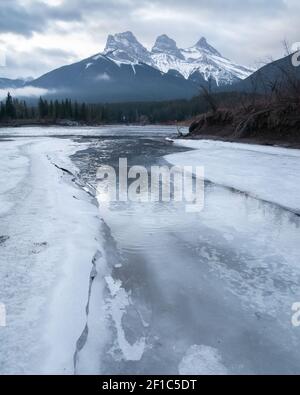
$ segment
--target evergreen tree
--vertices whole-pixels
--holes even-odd
[[[6,117],[11,118],[9,119],[14,119],[16,115],[16,111],[15,106],[14,106],[12,97],[10,93],[8,93],[6,100],[5,109],[5,113]]]
[[[87,107],[85,103],[84,102],[81,106],[80,115],[80,119],[85,122],[87,121]]]
[[[60,118],[60,106],[58,100],[55,100],[54,105],[54,118],[55,120]]]
[[[1,102],[0,109],[0,120],[3,120],[4,119],[6,115],[6,111],[5,106],[3,102]]]
[[[48,114],[50,119],[54,120],[55,118],[54,109],[54,105],[52,100],[51,99],[49,106],[49,114]]]
[[[77,100],[74,105],[74,118],[76,121],[80,120],[79,108]]]

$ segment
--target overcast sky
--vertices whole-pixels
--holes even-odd
[[[285,38],[291,43],[300,41],[300,0],[294,0],[134,0],[0,0],[0,60],[6,52],[6,67],[0,67],[0,77],[36,77],[56,67],[77,61],[102,51],[108,34],[131,30],[146,47],[151,48],[157,36],[164,33],[175,39],[179,47],[190,47],[203,36],[225,56],[241,64],[252,65],[261,60],[280,57],[284,53],[282,43]]]

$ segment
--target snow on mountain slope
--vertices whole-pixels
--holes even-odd
[[[212,47],[203,36],[193,47],[185,49],[179,49],[175,41],[164,34],[158,37],[150,53],[136,38],[131,32],[126,32],[108,36],[107,45],[103,53],[113,61],[121,63],[145,63],[165,73],[174,70],[180,73],[186,79],[190,79],[195,82],[199,82],[203,77],[205,81],[211,80],[218,86],[232,84],[237,81],[248,77],[254,70],[234,63],[224,57],[213,47]]]
[[[197,74],[200,74],[207,81],[211,78],[215,81],[218,86],[221,85],[232,84],[238,80],[247,78],[254,70],[236,64],[225,58],[202,37],[195,46],[185,49],[178,49],[175,42],[164,35],[158,38],[152,52],[152,58],[154,61],[155,66],[164,72],[167,72],[172,69],[176,70],[187,79],[197,80]],[[165,44],[172,41],[173,45],[171,48]]]
[[[137,63],[139,62],[148,64],[153,65],[151,55],[147,49],[141,44],[138,41],[132,33],[128,31],[128,32],[117,34],[113,36],[111,35],[108,36],[107,43],[103,54],[109,56],[112,60],[116,60],[125,63]]]
[[[184,98],[191,98],[197,94],[197,88],[193,82],[185,79],[181,76],[175,76],[170,73],[166,74],[147,64],[138,61],[129,56],[126,58],[123,52],[117,52],[122,56],[114,57],[98,54],[78,62],[52,71],[34,81],[29,85],[39,88],[46,89],[50,92],[47,96],[48,100],[64,99],[66,96],[73,100],[78,100],[92,103],[105,102],[154,101],[179,99]],[[132,51],[138,52],[138,47]]]
[[[177,58],[181,60],[184,60],[184,56],[182,55],[181,51],[177,46],[176,42],[172,39],[170,38],[166,35],[162,35],[157,38],[157,39],[153,48],[152,49],[152,55],[155,56],[158,54],[163,54],[176,57]]]

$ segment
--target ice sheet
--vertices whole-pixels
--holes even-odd
[[[218,350],[214,348],[202,345],[201,346],[195,345],[190,347],[182,360],[179,365],[179,373],[182,375],[227,375],[228,373],[226,367],[222,363],[222,359],[220,354]]]
[[[175,144],[185,147],[195,149],[184,153],[173,154],[166,156],[166,160],[175,165],[184,166],[204,166],[205,170],[205,179],[219,185],[230,187],[256,198],[274,203],[300,213],[300,150],[276,147],[272,147],[204,140],[177,140]]]
[[[99,215],[97,207],[90,196],[72,182],[72,178],[54,165],[76,171],[68,157],[79,146],[69,140],[45,138],[32,140],[20,139],[15,142],[1,142],[1,182],[2,186],[0,200],[2,209],[0,227],[0,234],[9,237],[1,246],[0,269],[0,301],[6,305],[7,315],[7,327],[0,330],[0,373],[27,373],[74,373],[73,359],[77,342],[86,324],[86,308],[89,290],[89,281],[93,258],[102,245]]]
[[[155,134],[160,135],[177,134],[177,130],[175,126],[171,126],[151,125],[144,127],[131,125],[127,126],[121,125],[102,125],[104,126],[92,127],[66,127],[62,126],[40,127],[33,126],[12,128],[1,128],[0,132],[0,136],[29,136],[33,137],[46,136],[96,136],[119,135],[128,136],[132,135]],[[186,128],[182,128],[184,131]]]

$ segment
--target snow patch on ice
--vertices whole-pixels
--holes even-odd
[[[198,149],[210,149],[214,148],[223,149],[230,149],[250,151],[255,152],[259,152],[268,154],[279,155],[291,156],[300,157],[300,150],[273,146],[267,146],[261,145],[240,143],[209,140],[199,140],[179,139],[175,141],[175,145],[177,145],[197,150]]]
[[[276,147],[268,147],[248,144],[230,143],[218,141],[200,140],[196,141],[192,140],[177,140],[174,144],[189,148],[194,148],[193,151],[169,155],[164,158],[174,165],[183,166],[203,166],[205,170],[205,179],[213,183],[238,190],[258,199],[274,203],[295,212],[300,213],[300,186],[299,182],[300,172],[300,150],[291,149]]]
[[[123,359],[127,361],[140,361],[144,353],[146,344],[146,340],[143,336],[137,341],[133,344],[130,344],[126,338],[126,335],[122,323],[123,318],[126,312],[127,308],[131,306],[130,298],[130,294],[123,288],[120,280],[114,280],[111,276],[107,276],[105,279],[109,290],[111,295],[111,299],[107,300],[108,311],[112,318],[114,322],[116,328],[117,334],[117,342],[123,356],[122,360]]]
[[[16,141],[2,141],[0,147],[1,152],[0,159],[0,177],[1,181],[0,186],[0,216],[4,215],[12,209],[16,203],[13,198],[15,188],[24,180],[29,170],[29,161],[25,154],[21,152],[21,148],[25,143],[23,139]]]
[[[101,223],[97,206],[93,204],[92,198],[76,183],[68,172],[62,171],[59,167],[64,168],[74,174],[78,171],[69,158],[71,154],[85,146],[66,139],[44,138],[26,139],[21,138],[16,141],[1,142],[0,146],[4,172],[3,179],[7,179],[7,183],[1,183],[0,203],[10,202],[14,210],[2,210],[0,225],[0,235],[6,235],[10,238],[1,246],[0,267],[0,300],[7,305],[8,326],[0,334],[0,373],[55,374],[74,374],[73,356],[77,342],[86,323],[86,310],[91,264],[96,251],[101,248],[102,240],[100,231]],[[6,172],[10,173],[9,179]]]
[[[210,347],[202,345],[194,345],[189,348],[179,365],[179,375],[227,375],[228,371],[222,362],[222,358],[220,353],[217,349]]]
[[[103,371],[102,369],[101,356],[103,355],[106,344],[110,341],[109,318],[107,313],[105,300],[106,284],[104,278],[108,270],[106,257],[103,248],[95,256],[93,262],[93,266],[90,277],[90,287],[88,301],[86,310],[87,320],[86,325],[81,336],[78,340],[77,345],[77,349],[74,357],[75,371],[76,374],[99,374]]]

